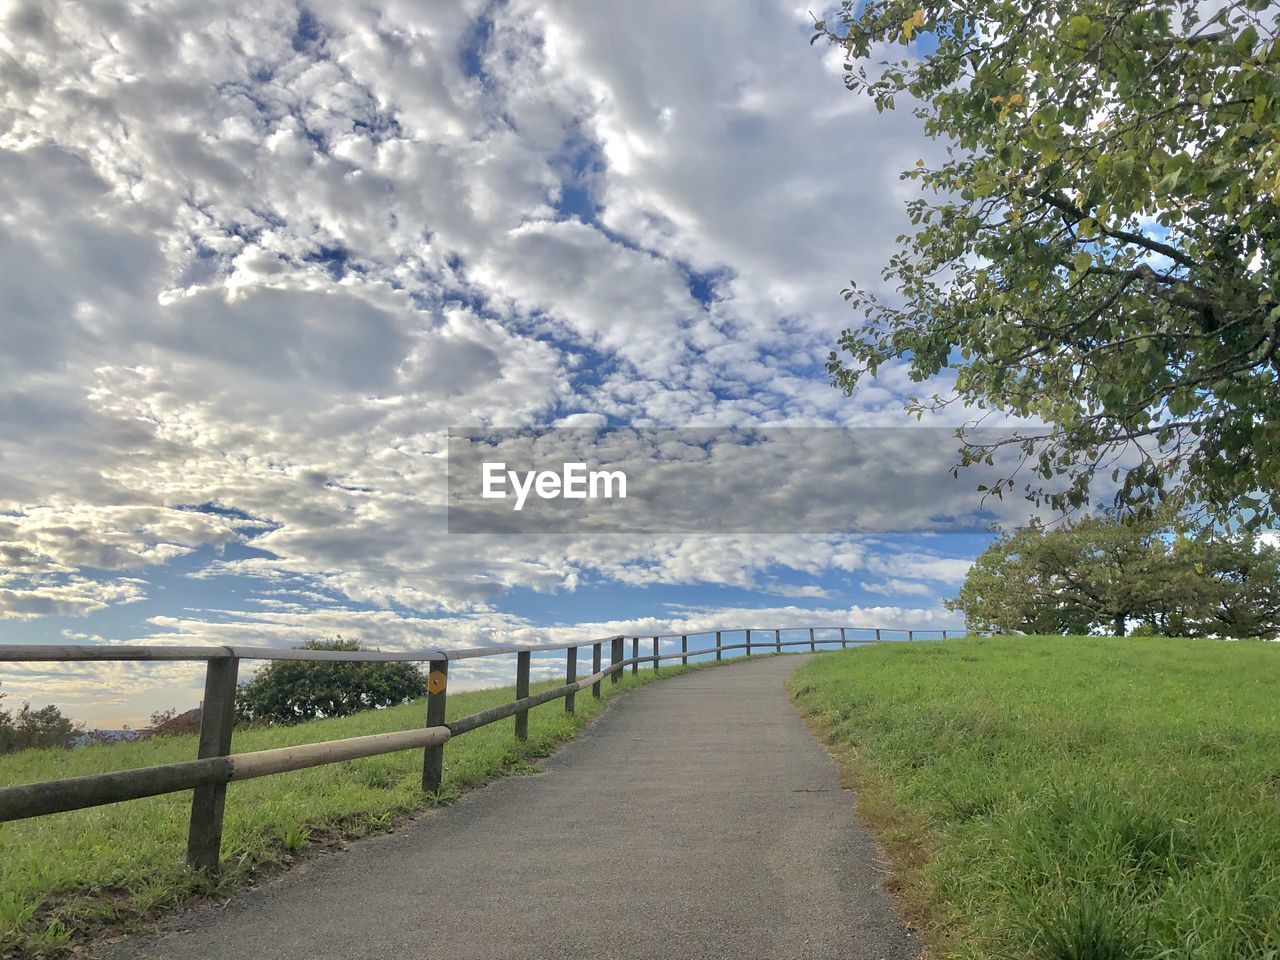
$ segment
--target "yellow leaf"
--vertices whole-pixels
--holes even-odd
[[[918,8],[903,24],[903,32],[904,36],[907,40],[911,39],[916,29],[924,25],[925,19],[925,15],[922,8]]]

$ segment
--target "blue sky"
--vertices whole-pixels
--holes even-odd
[[[841,328],[855,321],[838,294],[851,278],[872,289],[906,221],[900,171],[935,152],[906,111],[883,116],[842,87],[838,53],[811,45],[808,9],[780,3],[616,4],[469,2],[441,5],[265,2],[248,7],[172,0],[136,17],[104,5],[13,9],[9,24],[0,173],[14,195],[0,212],[0,312],[7,318],[0,387],[0,642],[247,642],[283,646],[339,632],[388,649],[618,633],[820,621],[923,628],[957,625],[943,606],[986,536],[451,537],[443,527],[444,436],[449,427],[819,425],[911,427],[902,402],[916,387],[895,367],[850,399],[831,389],[822,364]],[[154,709],[195,703],[198,677],[145,667],[12,668],[0,680],[13,698],[58,703],[89,724],[138,723]]]

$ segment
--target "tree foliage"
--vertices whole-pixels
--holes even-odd
[[[1162,625],[1162,632],[1193,636],[1212,634],[1233,637],[1273,637],[1280,633],[1280,551],[1274,545],[1258,543],[1251,535],[1182,543],[1186,558],[1204,579],[1193,603],[1185,606],[1181,613],[1181,622]]]
[[[29,704],[24,704],[16,715],[0,707],[0,755],[27,749],[70,747],[78,731],[74,722],[64,716],[56,706],[50,705],[33,711]],[[0,692],[0,701],[7,695]]]
[[[395,705],[425,695],[426,679],[418,667],[406,662],[271,661],[237,691],[236,712],[240,720],[287,724],[325,717],[340,717],[366,710]],[[365,649],[356,641],[339,637],[331,640],[307,641],[299,649],[349,651]]]
[[[1103,631],[1122,636],[1137,621],[1144,632],[1178,636],[1274,637],[1280,633],[1280,549],[1248,532],[1195,538],[1180,534],[1166,512],[1146,519],[1116,520],[1095,516],[1048,529],[1038,523],[1000,537],[974,562],[957,597],[947,602],[948,608],[963,612],[971,629],[1019,630],[1038,634],[1081,634]]]
[[[155,737],[180,736],[198,733],[201,727],[202,709],[196,708],[181,712],[172,707],[151,714],[149,726],[144,733],[148,736]]]
[[[916,232],[902,239],[883,276],[898,293],[882,298],[851,285],[844,295],[862,310],[866,322],[843,333],[828,363],[835,382],[849,392],[889,361],[904,360],[915,381],[954,378],[954,388],[911,400],[916,414],[957,403],[978,408],[975,424],[996,410],[1048,424],[1011,438],[1040,477],[1029,488],[1060,508],[1084,504],[1092,481],[1115,465],[1119,506],[1149,507],[1174,489],[1204,503],[1209,520],[1267,524],[1280,510],[1280,211],[1280,49],[1276,49],[1280,7],[1272,0],[1205,5],[1195,0],[847,0],[838,19],[817,24],[816,35],[844,49],[847,88],[870,96],[881,111],[909,100],[928,135],[945,145],[944,159],[903,173],[922,188],[908,208]],[[964,462],[991,451],[971,442]],[[906,58],[889,57],[895,43],[908,48]],[[1044,491],[1049,478],[1066,479],[1055,492]]]

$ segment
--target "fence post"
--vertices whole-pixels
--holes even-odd
[[[780,634],[780,629],[775,629],[775,653],[782,653],[782,648]]]
[[[519,700],[529,696],[529,691],[531,656],[531,651],[517,651],[517,672],[515,692],[515,698]],[[528,710],[521,710],[515,714],[515,735],[518,740],[525,741],[528,737],[528,724],[529,714]]]
[[[619,637],[615,637],[611,643],[611,658],[610,662],[611,670],[610,676],[611,684],[616,684],[620,681],[621,669],[618,665],[624,657],[624,645],[623,638]]]
[[[447,677],[448,660],[429,662],[427,687],[428,691],[425,724],[428,727],[444,725],[446,717]],[[424,748],[422,787],[425,792],[438,792],[442,782],[444,743]]]
[[[688,650],[688,639],[687,635],[682,635],[681,640],[682,666],[687,666],[688,662],[688,658],[687,654]]]
[[[908,640],[911,641],[914,639],[914,631],[912,630],[908,630]]]
[[[946,641],[948,631],[944,629],[943,631],[942,629],[942,640]]]
[[[846,632],[846,628],[842,627],[840,629],[840,640],[842,649],[847,649]]]
[[[659,652],[659,637],[655,636],[653,639],[653,668],[656,672],[660,669]]]
[[[816,652],[815,637],[815,630],[811,627],[808,632],[809,632],[809,640],[810,644],[811,652]]]
[[[632,657],[631,671],[633,675],[638,674],[639,644],[639,638],[637,636],[632,638]]]
[[[881,631],[878,627],[875,630],[875,639],[878,643],[881,639]]]
[[[601,663],[602,645],[599,641],[593,644],[593,666],[592,671],[593,675],[599,673],[601,669]],[[592,696],[598,699],[601,695],[601,682],[597,679],[592,686]]]
[[[722,660],[722,653],[721,649],[722,644],[721,635],[721,631],[715,631],[715,645],[716,647],[715,658],[718,662]]]
[[[566,684],[572,684],[576,682],[577,676],[577,668],[578,650],[577,646],[570,646],[567,651],[566,672]],[[571,691],[565,696],[565,711],[570,714],[574,714],[575,704],[575,692]]]
[[[239,660],[234,657],[207,660],[204,697],[202,705],[198,753],[199,759],[229,755],[234,721],[234,707]],[[190,866],[200,870],[217,871],[220,861],[220,851],[226,783],[196,787],[193,792],[189,829],[187,859]]]
[[[749,657],[752,655],[751,635],[751,630],[747,628],[745,632],[746,638],[746,656]]]

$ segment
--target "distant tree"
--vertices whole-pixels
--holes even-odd
[[[1034,634],[1085,634],[1090,631],[1092,618],[1081,608],[1054,595],[1053,574],[1033,556],[1043,534],[1039,527],[1031,527],[1009,535],[1003,535],[979,556],[969,570],[958,596],[946,601],[947,608],[964,613],[969,628],[975,630],[1019,631]]]
[[[999,538],[973,564],[957,597],[947,601],[947,608],[964,612],[971,629],[1016,629],[1033,634],[1108,632],[1122,637],[1131,623],[1143,624],[1143,633],[1190,636],[1268,637],[1280,634],[1280,551],[1248,533],[1225,534],[1209,539],[1192,539],[1181,534],[1166,511],[1149,518],[1121,521],[1095,516],[1051,528],[1035,524]]]
[[[828,364],[836,384],[849,392],[889,363],[900,360],[917,383],[937,378],[941,389],[908,404],[917,413],[958,403],[1047,423],[1013,438],[1044,481],[1070,479],[1049,498],[1055,506],[1081,505],[1096,470],[1108,471],[1121,452],[1142,462],[1118,475],[1121,505],[1149,505],[1170,489],[1188,491],[1216,520],[1268,526],[1280,513],[1280,5],[1274,0],[1023,0],[844,0],[839,14],[817,24],[815,38],[828,40],[843,55],[846,86],[884,110],[907,104],[944,150],[902,174],[921,188],[907,206],[915,231],[901,239],[884,272],[888,297],[851,285],[844,294],[866,317],[841,336]],[[981,438],[969,442],[972,457],[991,452]]]
[[[149,727],[144,733],[149,736],[172,736],[185,735],[199,732],[202,713],[201,708],[194,708],[180,713],[176,708],[169,708],[163,711],[151,714]]]
[[[169,723],[178,716],[178,712],[177,708],[172,707],[161,711],[153,712],[150,716],[150,723],[148,729],[154,733],[157,729]]]
[[[78,732],[76,725],[61,713],[56,706],[50,705],[38,710],[32,710],[29,704],[24,704],[15,716],[5,709],[0,709],[0,755],[30,749],[60,747],[69,748]],[[4,694],[0,692],[0,699],[4,698]]]
[[[1165,594],[1162,578],[1168,570],[1166,545],[1159,538],[1160,526],[1154,522],[1121,523],[1093,517],[1050,529],[1035,524],[998,539],[975,563],[956,598],[947,602],[950,609],[963,611],[971,627],[982,629],[1017,629],[1033,633],[1085,633],[1102,628],[1123,637],[1129,619],[1149,619]]]
[[[1205,582],[1200,589],[1188,593],[1188,602],[1178,632],[1192,636],[1213,634],[1238,638],[1275,637],[1280,631],[1280,548],[1253,535],[1219,536],[1205,541],[1195,541],[1187,548],[1187,557],[1198,579]]]
[[[338,717],[405,702],[424,695],[427,683],[422,672],[410,662],[391,662],[271,661],[237,691],[236,713],[240,720],[290,724],[323,717]],[[314,640],[303,644],[299,649],[353,651],[365,649],[356,641],[339,637],[331,640]]]

